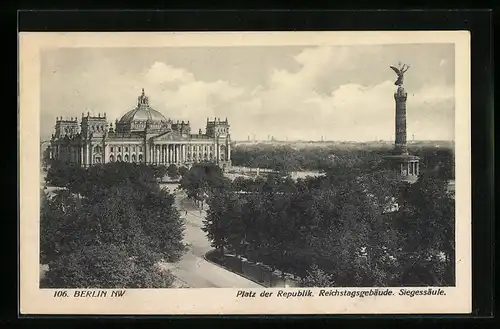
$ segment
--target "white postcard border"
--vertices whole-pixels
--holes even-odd
[[[210,314],[337,314],[470,313],[472,309],[471,294],[471,236],[470,103],[470,36],[468,31],[385,31],[381,32],[246,32],[162,33],[158,32],[88,33],[52,33],[24,32],[19,34],[19,101],[20,219],[19,223],[20,243],[20,314],[163,314],[167,315]],[[299,291],[303,288],[273,288],[251,289],[257,293],[255,298],[236,298],[237,289],[214,288],[194,289],[127,289],[124,296],[117,298],[97,298],[53,297],[55,289],[39,289],[39,277],[40,133],[40,49],[54,47],[203,47],[313,45],[391,44],[455,43],[455,117],[456,195],[456,287],[442,288],[446,295],[436,296],[398,296],[400,288],[391,288],[395,295],[390,297],[318,297],[319,289],[311,289],[316,297],[292,298],[276,297],[278,290]],[[273,297],[258,297],[262,291],[273,291]],[[337,290],[364,291],[359,288],[348,289],[341,288]],[[67,289],[70,296],[74,290]]]

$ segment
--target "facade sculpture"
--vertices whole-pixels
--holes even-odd
[[[54,133],[51,140],[50,158],[76,163],[84,167],[88,167],[97,164],[118,161],[162,165],[176,164],[188,167],[194,163],[208,161],[214,162],[224,169],[230,168],[231,162],[231,144],[228,120],[221,120],[216,118],[212,121],[207,118],[205,134],[200,128],[198,133],[192,134],[189,121],[174,122],[149,106],[149,98],[145,95],[144,88],[137,101],[137,106],[123,115],[120,120],[116,120],[115,127],[107,121],[106,114],[94,116],[82,114],[80,123],[76,118],[65,119],[57,118]]]

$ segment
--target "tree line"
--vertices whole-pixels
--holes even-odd
[[[94,166],[87,169],[68,163],[53,162],[48,170],[46,180],[51,185],[66,188],[55,192],[52,196],[45,191],[41,190],[40,247],[42,264],[48,264],[49,268],[40,287],[61,288],[155,288],[168,287],[173,283],[173,278],[168,271],[164,270],[158,266],[159,262],[175,262],[183,255],[185,248],[183,243],[184,225],[177,210],[174,206],[174,196],[159,187],[158,178],[163,177],[166,169],[139,164],[123,163],[112,163]]]
[[[192,168],[181,181],[181,188],[185,189],[190,197],[204,200],[209,204],[203,229],[214,247],[218,249],[222,258],[226,251],[252,261],[266,264],[273,270],[290,273],[300,277],[304,286],[377,286],[454,285],[455,252],[454,245],[454,197],[447,192],[447,182],[434,173],[421,176],[415,184],[409,184],[397,179],[394,173],[383,169],[351,166],[330,168],[324,176],[293,180],[286,175],[275,173],[264,178],[252,179],[237,178],[232,182],[223,177],[219,171],[200,165]]]
[[[316,147],[295,149],[288,145],[272,145],[258,144],[253,146],[243,145],[232,148],[232,164],[236,166],[265,168],[283,172],[310,170],[317,171],[325,171],[334,166],[359,166],[366,161],[375,162],[381,160],[383,156],[389,154],[390,148],[376,147],[361,149],[353,149],[333,147]],[[454,179],[454,154],[452,148],[444,147],[418,146],[409,146],[410,153],[421,157],[420,172],[430,171],[435,173],[443,179]]]

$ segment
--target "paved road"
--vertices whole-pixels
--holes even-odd
[[[179,262],[171,264],[164,264],[164,266],[170,269],[173,275],[186,285],[192,288],[208,288],[212,287],[227,288],[240,288],[263,287],[256,283],[213,264],[206,261],[204,258],[205,253],[213,249],[205,234],[201,229],[204,214],[187,206],[184,193],[176,192],[176,205],[181,213],[186,222],[186,228],[184,241],[190,247],[185,255]],[[169,183],[167,187],[171,190],[176,186]],[[185,211],[186,207],[188,210],[187,216]]]

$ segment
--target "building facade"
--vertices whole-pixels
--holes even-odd
[[[97,164],[113,162],[120,162],[141,163],[159,165],[168,165],[172,164],[188,167],[194,163],[208,161],[216,163],[223,169],[231,167],[231,144],[228,120],[219,120],[221,118],[207,119],[205,133],[200,128],[198,133],[192,134],[189,121],[174,122],[149,106],[149,98],[145,94],[143,90],[137,101],[137,106],[123,115],[120,119],[115,121],[115,127],[107,121],[106,114],[94,116],[82,114],[81,121],[76,118],[65,119],[61,118],[56,118],[55,132],[52,136],[50,148],[50,158],[76,163],[84,167],[88,167]]]

